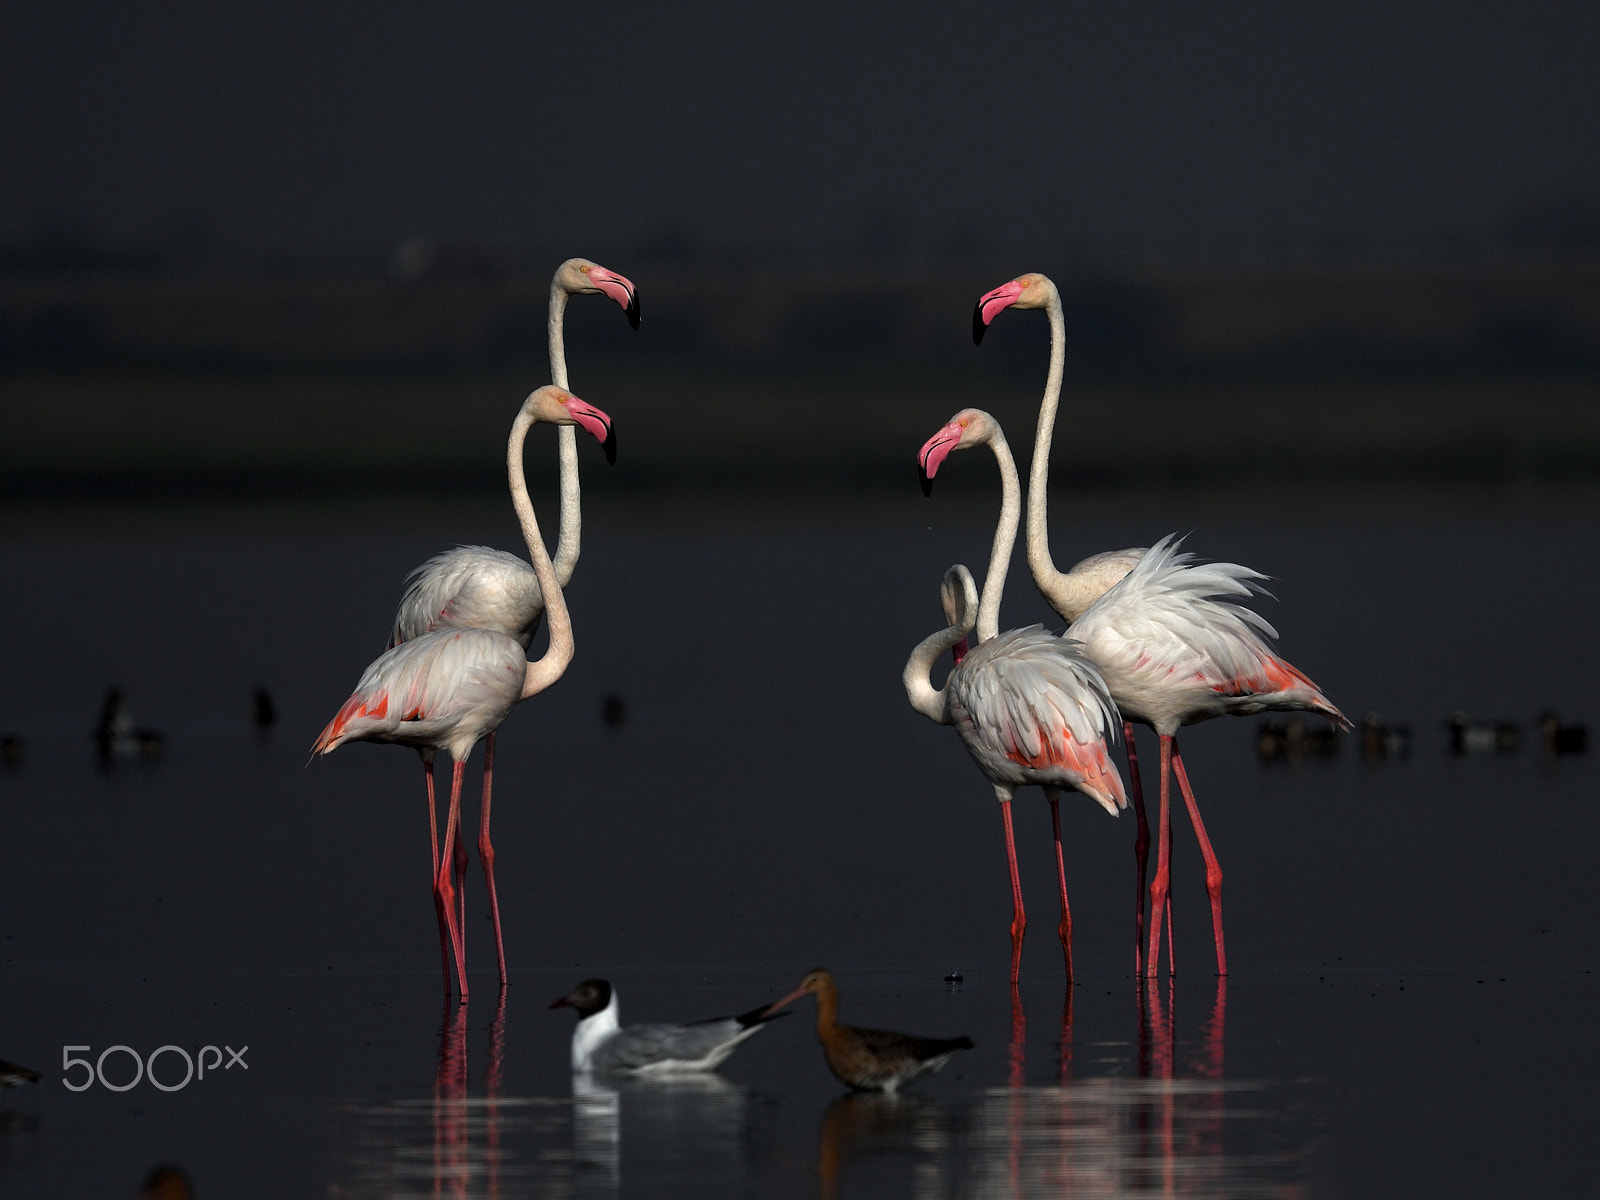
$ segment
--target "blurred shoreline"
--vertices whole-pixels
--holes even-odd
[[[1600,487],[1600,252],[1549,247],[1044,263],[1061,286],[1068,327],[1067,373],[1052,465],[1052,492],[1096,507],[1299,508],[1315,512],[1593,509]],[[80,264],[73,270],[0,271],[0,393],[4,399],[0,497],[12,528],[115,508],[421,512],[502,504],[504,433],[521,397],[545,379],[546,268],[409,248],[383,269],[328,266],[237,274]],[[961,406],[985,407],[999,416],[1025,472],[1049,351],[1042,314],[1007,315],[973,348],[969,313],[978,293],[1007,277],[991,255],[930,263],[877,258],[789,261],[651,260],[625,266],[640,288],[644,324],[635,335],[607,302],[580,298],[566,310],[573,389],[614,416],[621,450],[614,470],[585,454],[586,503],[659,509],[723,496],[744,509],[898,507],[917,446]],[[951,473],[950,488],[993,487],[993,466]],[[554,482],[540,477],[536,446],[529,458],[536,495]]]

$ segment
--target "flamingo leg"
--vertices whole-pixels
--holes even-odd
[[[450,937],[440,894],[437,889],[437,880],[440,863],[435,795],[434,755],[431,750],[419,751],[424,771],[427,795],[431,851],[431,879],[439,930],[444,983],[447,994],[451,988],[450,963],[453,943]]]
[[[1170,782],[1173,739],[1170,734],[1160,734],[1160,804],[1157,843],[1157,868],[1150,889],[1150,905],[1151,923],[1148,951],[1144,966],[1146,977],[1152,979],[1157,977],[1162,928],[1161,916],[1165,910],[1170,884],[1171,821],[1170,816]]]
[[[453,845],[458,835],[460,811],[460,798],[466,765],[464,761],[456,761],[453,766],[451,801],[447,816],[444,843],[442,847],[439,870],[436,876],[435,893],[446,921],[455,955],[456,972],[460,1001],[465,1004],[468,994],[464,968],[464,948],[456,918],[455,888],[451,877]]]
[[[490,838],[491,796],[492,784],[494,736],[491,732],[486,741],[478,847],[487,885],[491,908],[500,984],[503,989],[508,983],[494,873],[494,852]]]
[[[465,824],[458,823],[453,846],[454,876],[457,888],[456,940],[464,961],[465,955],[465,929],[467,921],[466,887],[469,856],[462,833]],[[486,748],[486,753],[493,752]]]
[[[1220,896],[1223,874],[1203,824],[1195,798],[1174,738],[1172,762],[1179,788],[1184,798],[1206,865],[1206,886],[1212,909],[1218,976],[1226,976],[1227,972]]]
[[[1045,790],[1050,804],[1058,878],[1061,901],[1061,915],[1058,927],[1058,934],[1063,951],[1067,984],[1071,984],[1073,979],[1072,936],[1072,924],[1066,884],[1060,827],[1059,806],[1060,792],[1053,788]]]
[[[1016,985],[1019,979],[1021,952],[1026,923],[1026,918],[1014,845],[1014,837],[1010,803],[1010,789],[996,784],[996,791],[1000,799],[1014,910],[1013,920],[1011,926],[1012,945],[1011,984]]]
[[[1136,858],[1136,904],[1135,975],[1141,974],[1145,924],[1145,896],[1150,838],[1149,825],[1143,800],[1134,730],[1131,722],[1123,721],[1124,744],[1129,771],[1130,790],[1137,821],[1137,830],[1134,850]]]

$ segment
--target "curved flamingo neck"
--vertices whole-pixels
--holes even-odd
[[[1021,514],[1020,482],[1014,459],[1005,438],[998,425],[993,425],[988,441],[999,466],[1002,482],[1002,504],[980,600],[976,626],[978,640],[982,642],[997,635],[999,631],[999,608]]]
[[[1066,576],[1056,568],[1050,554],[1047,529],[1047,492],[1050,452],[1064,374],[1065,340],[1064,315],[1058,289],[1048,279],[1046,310],[1050,322],[1051,351],[1048,375],[1038,417],[1033,455],[1030,467],[1027,504],[1026,547],[1029,565],[1037,586],[1053,604]]]
[[[563,588],[571,579],[581,552],[581,491],[575,426],[560,426],[558,432],[558,445],[560,501],[557,543],[553,561],[557,580]],[[560,283],[560,270],[552,280],[547,326],[551,381],[564,390],[570,390],[564,348],[564,314],[570,292]]]
[[[574,644],[570,619],[560,584],[542,538],[526,485],[524,465],[524,441],[536,419],[525,410],[520,412],[513,424],[507,452],[508,475],[513,504],[528,548],[531,563],[543,596],[549,633],[548,647],[541,658],[527,664],[521,698],[526,699],[549,686],[561,677],[574,654]]]
[[[957,625],[952,625],[926,638],[914,648],[903,672],[903,681],[909,702],[915,710],[939,724],[950,724],[947,699],[947,686],[935,689],[931,681],[932,669],[940,657],[971,631],[970,621],[964,629]]]

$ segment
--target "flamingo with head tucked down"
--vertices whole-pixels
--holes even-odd
[[[1020,512],[1020,485],[1013,459],[997,422],[981,409],[961,411],[921,448],[919,461],[925,492],[949,452],[987,443],[1000,466],[1003,485],[1002,507],[981,598],[966,567],[952,567],[946,574],[941,592],[949,627],[918,644],[902,676],[911,706],[938,723],[954,725],[969,753],[991,783],[1001,807],[1013,902],[1011,982],[1017,983],[1026,919],[1015,852],[1010,802],[1017,786],[1042,785],[1050,804],[1062,910],[1058,929],[1069,981],[1072,977],[1072,930],[1060,834],[1059,799],[1065,788],[1079,789],[1115,815],[1127,804],[1122,782],[1109,756],[1109,742],[1115,735],[1117,712],[1103,681],[1076,641],[1050,634],[1038,625],[999,633],[998,611]],[[979,641],[959,659],[942,689],[933,689],[929,673],[939,656],[965,638],[975,625]]]
[[[1136,943],[1136,963],[1143,940],[1143,896],[1148,835],[1137,771],[1131,720],[1151,725],[1161,737],[1161,807],[1156,878],[1151,882],[1150,952],[1141,967],[1151,976],[1156,972],[1162,914],[1167,911],[1170,842],[1169,777],[1174,768],[1206,862],[1219,974],[1227,974],[1220,904],[1221,873],[1199,815],[1174,738],[1177,727],[1227,713],[1244,714],[1272,709],[1304,709],[1321,713],[1342,729],[1351,725],[1305,676],[1273,653],[1259,635],[1277,636],[1270,625],[1253,612],[1213,599],[1220,595],[1250,597],[1263,575],[1235,564],[1193,565],[1170,536],[1149,551],[1133,549],[1095,554],[1064,574],[1055,567],[1049,551],[1046,524],[1048,460],[1064,370],[1065,324],[1059,292],[1048,276],[1035,272],[1020,276],[980,296],[973,317],[974,340],[980,342],[987,324],[1008,307],[1046,310],[1051,327],[1051,359],[1039,414],[1029,483],[1027,554],[1036,585],[1100,666],[1123,715],[1135,807],[1139,820]],[[1138,670],[1125,670],[1126,636],[1150,638],[1147,645],[1135,644],[1134,660],[1144,659]],[[1081,621],[1120,585],[1118,601],[1086,626]],[[1191,672],[1206,681],[1198,690]]]
[[[517,555],[483,546],[459,546],[432,557],[410,573],[394,621],[388,646],[393,647],[438,628],[474,628],[494,630],[517,640],[525,649],[531,642],[545,607],[541,586],[529,563]],[[639,327],[639,303],[634,285],[629,279],[583,258],[572,258],[561,264],[553,275],[549,298],[547,332],[552,381],[557,388],[570,388],[564,349],[564,313],[572,295],[603,294],[621,306],[634,330]],[[560,510],[557,544],[552,560],[556,580],[563,589],[572,578],[581,550],[581,494],[576,432],[570,424],[559,428]],[[460,884],[461,918],[464,922],[466,847],[459,839],[455,845],[455,867]],[[421,749],[430,814],[434,812],[433,750]],[[485,739],[485,807],[489,802],[495,744],[493,732]],[[616,461],[615,436],[605,438],[603,446],[608,462]]]
[[[452,790],[442,850],[435,849],[433,887],[448,989],[452,953],[461,1001],[467,999],[464,947],[452,879],[452,850],[460,821],[460,797],[467,759],[475,743],[495,731],[517,703],[545,689],[561,677],[573,655],[574,645],[569,615],[529,499],[523,467],[523,443],[532,424],[580,425],[602,442],[610,436],[611,421],[604,413],[553,384],[530,393],[513,423],[507,453],[510,491],[544,599],[549,622],[549,645],[540,659],[529,662],[522,642],[497,630],[445,627],[421,634],[388,650],[367,668],[352,694],[315,742],[312,754],[327,754],[346,742],[362,740],[407,745],[429,752],[444,750],[453,760]],[[489,833],[490,793],[487,765],[479,844],[489,892],[501,986],[507,979]]]

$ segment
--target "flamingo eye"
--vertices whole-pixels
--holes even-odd
[[[587,275],[591,272],[591,267],[587,265],[579,267],[580,273]]]
[[[959,422],[960,427],[964,429],[970,426],[970,419],[966,418],[962,418]]]

